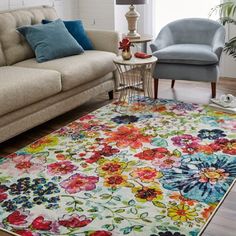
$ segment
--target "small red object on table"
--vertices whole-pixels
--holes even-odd
[[[139,58],[144,59],[152,57],[152,55],[147,54],[143,52],[137,52],[134,54],[136,58]]]

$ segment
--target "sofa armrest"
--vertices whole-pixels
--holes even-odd
[[[119,33],[114,31],[110,31],[92,30],[86,30],[88,36],[91,40],[95,49],[98,50],[112,52],[118,55],[119,49],[118,50],[119,45],[120,37]]]
[[[212,42],[212,47],[213,51],[217,56],[220,61],[220,59],[225,43],[225,33],[226,35],[225,29],[226,28],[222,27],[218,29],[215,34]]]
[[[150,45],[152,52],[155,52],[166,47],[174,44],[174,40],[170,29],[168,28],[170,27],[164,27],[160,32],[159,34],[153,43]]]

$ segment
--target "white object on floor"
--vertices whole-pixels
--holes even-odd
[[[217,105],[223,108],[236,108],[236,97],[235,97],[231,94],[226,94],[228,95],[223,95],[219,98],[221,99],[211,99],[211,103],[212,102]]]
[[[218,105],[214,103],[209,104],[209,107],[214,108],[216,110],[223,112],[232,114],[236,114],[236,106],[235,108],[229,107],[225,107]]]

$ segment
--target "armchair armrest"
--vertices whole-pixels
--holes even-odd
[[[225,43],[225,29],[226,28],[222,27],[218,29],[215,34],[212,42],[212,47],[213,51],[217,56],[220,61],[221,54],[223,50]]]
[[[164,27],[159,34],[153,43],[150,45],[152,52],[154,52],[166,47],[174,44],[174,41],[173,36],[170,29],[168,28],[170,27]]]
[[[91,30],[86,30],[88,36],[91,40],[95,49],[98,50],[112,52],[118,55],[119,49],[118,50],[119,45],[120,37],[119,33],[114,31],[109,31]]]

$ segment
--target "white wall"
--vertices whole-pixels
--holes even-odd
[[[78,2],[78,17],[83,21],[86,28],[95,29],[111,30],[115,30],[123,33],[127,32],[127,22],[125,17],[125,13],[129,10],[129,6],[116,5],[114,0],[77,0]]]
[[[69,19],[78,17],[78,11],[77,13],[78,7],[77,5],[78,1],[79,0],[0,0],[0,11],[2,10],[6,10],[18,8],[31,6],[46,5],[54,5],[58,13],[59,17],[66,19]]]
[[[82,19],[86,28],[95,29],[114,30],[115,26],[115,19],[114,17],[115,13],[114,4],[114,0],[78,0],[78,14],[80,19]]]
[[[229,56],[224,53],[223,54],[223,55],[221,63],[221,74],[223,77],[227,77],[236,78],[236,60]],[[230,25],[230,26],[227,30],[227,34],[226,39],[228,40],[236,36],[236,26],[234,26]]]

